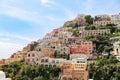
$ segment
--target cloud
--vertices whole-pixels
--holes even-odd
[[[50,6],[54,4],[54,1],[52,0],[40,0],[40,2],[43,6],[50,7],[52,7]]]
[[[11,54],[12,54],[18,51],[19,50],[23,50],[21,49],[27,45],[27,43],[28,43],[34,40],[35,40],[37,39],[30,38],[23,36],[14,34],[6,33],[1,32],[0,35],[0,59],[5,58],[7,58],[11,56]]]
[[[38,12],[34,11],[27,11],[27,10],[16,7],[12,6],[13,5],[4,4],[0,4],[0,14],[6,15],[14,18],[26,21],[35,23],[39,23],[42,21],[40,20],[41,18]]]
[[[11,56],[11,54],[12,54],[17,51],[20,50],[22,50],[23,46],[24,45],[12,43],[8,42],[4,42],[0,41],[0,59],[5,58],[7,58]]]
[[[13,38],[14,38],[26,41],[30,42],[36,40],[32,38],[32,39],[24,36],[12,34],[4,33],[0,33],[0,36],[2,36],[10,38],[10,37]]]

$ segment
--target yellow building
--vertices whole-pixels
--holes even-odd
[[[5,63],[8,64],[15,61],[19,61],[23,60],[24,56],[24,53],[20,52],[22,51],[17,51],[19,52],[14,53],[11,57],[5,60]]]
[[[76,59],[72,59],[71,63],[70,60],[68,63],[68,61],[63,64],[62,67],[62,72],[59,77],[60,80],[65,80],[63,79],[70,80],[88,80],[88,76],[87,65],[87,59],[85,58],[74,58]]]
[[[46,57],[50,57],[52,53],[53,55],[54,53],[54,49],[50,48],[42,48],[42,49],[41,53]]]

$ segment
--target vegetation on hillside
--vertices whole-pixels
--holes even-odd
[[[118,64],[118,60],[113,56],[106,56],[108,57],[104,57],[100,59],[95,63],[93,63],[89,64],[88,70],[89,68],[89,74],[90,78],[92,78],[94,80],[120,80],[120,65]]]
[[[5,72],[8,78],[9,77],[13,79],[11,80],[58,80],[59,74],[61,71],[61,69],[59,67],[50,65],[50,66],[37,65],[33,66],[35,65],[29,65],[19,62],[14,62],[9,64],[3,65],[1,66],[1,70]]]

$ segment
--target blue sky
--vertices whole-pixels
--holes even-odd
[[[61,27],[65,21],[74,19],[78,13],[81,14],[88,14],[92,15],[103,14],[116,14],[120,13],[120,0],[0,0],[0,59],[3,58],[7,58],[13,53],[19,50],[20,50],[29,43],[34,40],[37,40],[43,38],[46,33],[50,32],[55,28]]]

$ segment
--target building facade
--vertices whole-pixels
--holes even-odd
[[[111,15],[111,19],[113,23],[117,25],[119,28],[120,26],[120,13],[118,14]]]
[[[106,34],[110,34],[110,30],[108,29],[104,29],[100,30],[87,30],[83,31],[80,33],[82,37],[90,36],[94,35],[93,36]]]
[[[93,44],[90,40],[90,42],[81,42],[77,45],[73,46],[70,47],[70,53],[73,54],[91,54],[93,51]]]
[[[88,80],[88,76],[87,65],[87,59],[83,58],[75,58],[77,59],[73,59],[69,61],[66,61],[62,66],[62,72],[59,77],[60,80]]]

